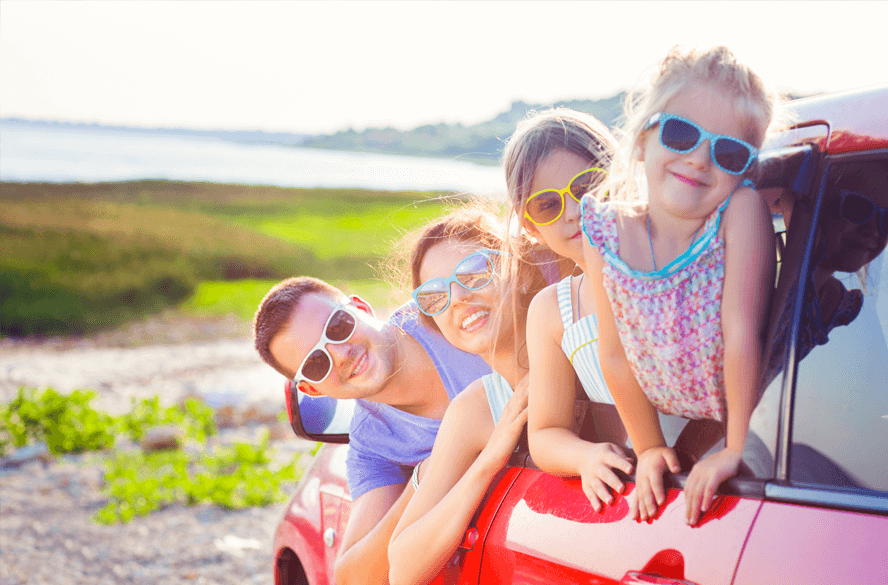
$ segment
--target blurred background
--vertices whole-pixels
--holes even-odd
[[[611,127],[618,121],[622,92],[645,81],[670,47],[726,45],[786,95],[805,96],[884,81],[888,58],[879,41],[888,10],[882,3],[760,2],[587,3],[481,2],[4,2],[2,12],[0,155],[0,332],[5,336],[83,334],[111,328],[165,310],[207,318],[232,315],[246,323],[269,285],[286,276],[309,273],[363,294],[382,307],[399,304],[377,267],[401,233],[441,212],[440,197],[458,193],[501,198],[506,188],[498,162],[505,141],[528,110],[561,104],[592,113]]]

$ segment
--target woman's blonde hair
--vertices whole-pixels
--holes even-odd
[[[638,166],[639,149],[645,133],[645,125],[654,114],[664,111],[669,101],[687,88],[697,84],[708,84],[716,87],[732,99],[737,113],[742,119],[744,134],[741,138],[757,147],[761,147],[769,131],[773,130],[775,119],[782,122],[783,116],[776,116],[780,101],[777,94],[767,87],[759,76],[746,65],[739,63],[728,48],[720,46],[704,52],[684,51],[675,46],[661,63],[649,85],[627,93],[624,104],[624,125],[617,132],[620,139],[620,156],[614,157],[607,180],[597,192],[601,194],[609,191],[611,197],[620,200],[635,200],[638,196],[634,179]],[[754,165],[746,174],[754,174]]]
[[[569,152],[588,160],[590,167],[607,168],[617,145],[615,138],[602,123],[591,115],[566,108],[556,108],[537,112],[530,112],[527,117],[518,124],[516,130],[506,144],[502,162],[506,178],[509,202],[519,224],[523,224],[525,206],[539,165],[553,152],[559,150]]]

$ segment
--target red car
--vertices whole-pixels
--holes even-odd
[[[766,388],[752,419],[742,475],[722,484],[719,501],[694,528],[685,524],[684,473],[670,477],[667,503],[652,523],[630,521],[625,494],[596,514],[581,490],[579,479],[563,479],[537,470],[522,444],[489,490],[456,554],[436,583],[492,583],[690,583],[713,585],[812,584],[888,584],[888,252],[888,85],[790,102],[797,124],[765,145],[755,183],[774,211],[779,272],[772,303],[766,350]],[[274,544],[276,585],[332,585],[333,564],[351,507],[344,469],[350,405],[329,399],[309,399],[287,386],[290,417],[296,435],[326,442],[306,472],[277,529]],[[629,475],[627,494],[635,487]],[[318,427],[305,429],[304,420]]]

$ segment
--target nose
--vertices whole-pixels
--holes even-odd
[[[351,351],[352,347],[349,341],[341,343],[327,343],[325,348],[333,360],[333,366],[336,367],[345,361]]]
[[[579,218],[580,204],[571,196],[565,196],[565,208],[561,219],[566,222],[571,223],[576,223]]]
[[[451,306],[456,303],[465,302],[474,295],[474,291],[467,289],[456,282],[452,282],[451,285],[450,295],[451,293]]]
[[[711,147],[708,139],[704,139],[694,150],[684,155],[687,164],[692,165],[698,168],[707,168],[711,161],[710,153]]]

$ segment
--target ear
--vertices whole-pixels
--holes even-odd
[[[371,305],[366,301],[357,295],[350,295],[349,298],[354,306],[358,309],[363,311],[371,316],[371,317],[375,317],[375,315]]]
[[[314,397],[318,397],[322,395],[317,389],[304,381],[301,381],[297,386],[298,389],[307,395]]]

